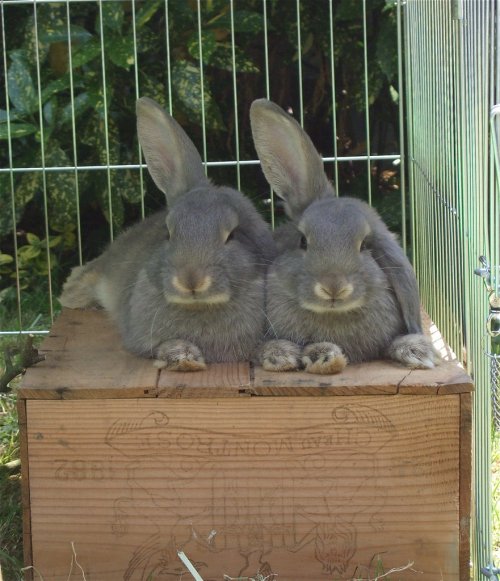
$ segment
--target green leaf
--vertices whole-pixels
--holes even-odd
[[[376,56],[379,66],[389,82],[392,82],[397,75],[398,66],[397,49],[397,32],[396,23],[391,21],[391,14],[388,17],[382,20],[377,36],[376,49]]]
[[[77,68],[91,61],[96,57],[101,54],[101,45],[99,39],[93,37],[90,41],[78,47],[78,48],[72,55],[72,64],[73,68]]]
[[[139,29],[143,27],[152,17],[163,3],[164,0],[149,0],[140,10],[136,12],[136,28]]]
[[[55,236],[49,236],[49,242],[48,244],[49,248],[53,248],[57,246],[62,242],[63,238],[60,234]],[[44,240],[43,243],[46,244],[46,240]]]
[[[218,47],[214,32],[210,30],[206,30],[201,33],[203,60],[208,62],[211,56]],[[197,31],[190,36],[187,42],[187,48],[190,55],[198,61],[200,56],[199,37]]]
[[[106,45],[106,53],[114,64],[128,70],[135,62],[133,38],[128,35],[123,36],[114,36],[107,40]]]
[[[30,245],[25,245],[18,248],[18,257],[21,262],[27,262],[37,257],[42,252],[41,247],[38,247]]]
[[[122,198],[128,202],[134,204],[140,203],[142,197],[141,193],[140,178],[139,170],[133,170],[127,169],[125,170],[114,170],[111,176],[112,182],[112,188],[117,191],[118,191]]]
[[[178,60],[172,68],[172,75],[173,89],[175,94],[190,117],[192,121],[200,124],[201,120],[202,100],[202,96],[200,84],[200,72],[199,68],[185,60]],[[220,112],[210,92],[208,87],[205,87],[204,94],[204,102],[207,128],[215,129],[225,129]]]
[[[77,25],[71,24],[70,27],[70,34],[68,34],[67,24],[65,20],[60,19],[47,25],[39,31],[39,40],[45,43],[66,42],[71,38],[71,42],[80,42],[84,43],[93,37],[91,33],[82,27]]]
[[[58,107],[57,97],[53,96],[49,101],[47,101],[43,107],[43,115],[46,122],[49,126],[53,127],[55,123],[56,119],[56,115]]]
[[[85,92],[75,96],[73,105],[71,102],[62,109],[59,114],[59,123],[62,125],[71,122],[73,115],[77,118],[85,111],[89,108],[95,108],[99,97]]]
[[[35,133],[38,129],[37,127],[31,124],[25,123],[10,123],[10,135],[12,139],[18,138]],[[4,140],[8,139],[8,124],[0,124],[0,140]]]
[[[8,264],[13,262],[14,260],[13,256],[6,254],[0,253],[0,265],[3,265]]]
[[[60,172],[55,171],[47,173],[46,178],[50,223],[60,228],[64,226],[66,223],[74,221],[77,210],[77,206],[75,182],[75,176],[73,172],[63,171]],[[51,142],[48,147],[46,158],[47,165],[57,167],[73,165],[67,155],[59,146],[56,142]]]
[[[31,113],[36,110],[38,103],[37,95],[31,75],[28,67],[22,58],[14,58],[14,59],[8,71],[7,76],[9,95],[11,101],[17,110],[22,113]]]
[[[106,2],[102,4],[102,17],[103,27],[112,30],[116,32],[120,32],[123,24],[124,18],[124,10],[122,2]],[[96,24],[96,30],[100,30],[99,23]]]
[[[112,221],[115,232],[119,231],[123,225],[125,212],[122,198],[118,190],[112,186],[109,192],[107,180],[103,188],[99,190],[98,195],[99,204],[104,215],[109,224],[111,220],[111,213],[112,215]],[[111,211],[110,208],[110,201],[111,203]]]
[[[52,81],[45,85],[41,92],[41,98],[43,103],[50,99],[53,95],[64,91],[70,87],[70,74],[66,74],[61,77],[57,79]],[[79,77],[77,79],[73,78],[73,84],[74,88],[78,88],[84,85],[84,81]]]
[[[219,44],[216,51],[207,59],[208,64],[217,68],[229,71],[233,71],[233,57],[231,44]],[[251,60],[247,58],[245,54],[239,47],[235,47],[234,67],[237,72],[252,73],[258,73],[259,69]]]
[[[22,116],[19,112],[14,109],[10,108],[9,110],[9,114],[8,115],[6,110],[0,109],[0,124],[2,123],[6,123],[9,118],[11,122],[14,121]]]
[[[238,10],[233,12],[234,31],[240,33],[248,33],[255,34],[263,31],[263,19],[262,14],[254,12],[242,10]],[[226,12],[221,15],[208,22],[208,26],[218,28],[223,28],[231,30],[231,16],[230,12]]]
[[[27,240],[29,244],[35,246],[39,246],[41,241],[40,242],[40,238],[35,234],[28,232],[26,235]]]

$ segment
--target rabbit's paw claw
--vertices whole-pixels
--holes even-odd
[[[174,341],[162,345],[157,351],[154,366],[161,369],[164,368],[170,371],[198,371],[206,369],[206,364],[200,350],[195,345],[181,341]]]
[[[303,353],[302,360],[306,372],[316,374],[335,374],[341,372],[346,366],[348,362],[345,356],[337,345],[327,342],[315,343],[306,346]]]
[[[301,347],[289,341],[281,340],[273,340],[265,344],[261,351],[260,358],[263,368],[268,371],[278,372],[295,371],[301,368]]]
[[[431,342],[425,335],[417,334],[411,334],[396,338],[389,348],[388,353],[391,358],[401,363],[407,367],[413,369],[429,369],[433,368],[441,362],[441,358],[433,346]]]

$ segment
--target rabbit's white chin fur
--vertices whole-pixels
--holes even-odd
[[[216,305],[223,304],[229,302],[230,298],[230,293],[219,293],[204,297],[200,297],[190,296],[186,297],[182,296],[168,295],[165,296],[167,302],[187,306],[195,306],[202,307],[205,305]]]
[[[338,303],[340,302],[323,304],[315,302],[303,301],[300,304],[303,309],[321,314],[330,313],[344,313],[359,309],[364,306],[365,302],[364,297],[360,297],[353,301]]]

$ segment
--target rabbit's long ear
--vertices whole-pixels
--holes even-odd
[[[417,281],[412,267],[403,250],[397,242],[393,234],[384,228],[385,231],[374,232],[370,245],[372,249],[372,255],[386,276],[395,294],[401,309],[408,333],[421,333],[422,329],[420,305],[420,300]]]
[[[197,185],[208,182],[200,156],[196,148],[179,124],[154,101],[146,97],[141,97],[136,104],[137,124],[138,136],[150,174],[160,190],[166,194],[168,204],[172,202],[176,197],[188,191]]]
[[[275,191],[286,203],[286,213],[294,219],[298,218],[310,203],[317,199],[335,194],[332,186],[329,182],[323,168],[323,162],[309,137],[293,117],[286,113],[276,104],[266,99],[258,99],[252,103],[250,110],[251,125],[254,143],[266,178]]]

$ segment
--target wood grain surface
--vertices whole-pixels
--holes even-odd
[[[335,398],[301,397],[165,399],[26,400],[26,449],[29,461],[31,528],[33,563],[46,581],[67,581],[74,547],[88,581],[170,579],[189,577],[176,555],[177,550],[183,550],[206,581],[230,577],[278,574],[277,580],[297,581],[369,577],[369,568],[380,554],[385,570],[412,562],[419,573],[398,572],[397,580],[455,581],[467,579],[461,555],[469,555],[461,519],[466,518],[468,497],[461,489],[470,479],[470,393],[445,395],[378,395]]]
[[[340,375],[320,376],[302,372],[288,373],[271,373],[247,362],[209,365],[206,371],[189,373],[181,372],[158,371],[149,359],[139,358],[125,351],[116,328],[103,311],[95,310],[84,311],[66,309],[55,322],[41,349],[46,359],[27,371],[20,392],[20,398],[57,399],[162,397],[170,398],[273,396],[322,396],[414,394],[436,394],[465,393],[472,390],[471,379],[445,349],[440,349],[448,360],[432,370],[411,370],[390,361],[377,361],[356,365],[349,365]],[[443,342],[438,332],[432,334],[437,346]]]

